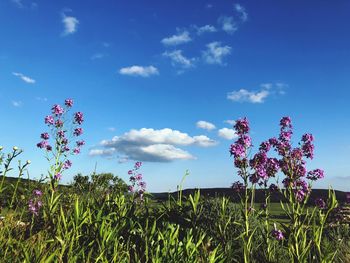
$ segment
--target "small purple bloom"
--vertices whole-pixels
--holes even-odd
[[[63,121],[59,119],[60,120],[56,120],[55,123],[55,127],[58,128],[62,127],[63,125]]]
[[[48,151],[52,151],[52,146],[48,145],[46,147],[47,152]]]
[[[56,173],[54,176],[54,180],[59,181],[62,177],[63,176],[59,173]]]
[[[85,146],[85,141],[83,140],[79,140],[81,141],[76,141],[76,145],[79,147],[83,146],[84,144]]]
[[[280,121],[280,123],[281,129],[292,128],[292,124],[291,119],[290,117],[283,117]]]
[[[130,175],[134,173],[132,172],[134,171],[130,170],[128,171],[128,175]]]
[[[75,128],[74,133],[72,133],[76,136],[81,136],[79,135],[83,134],[83,129],[81,128]]]
[[[73,100],[71,99],[66,99],[65,101],[65,105],[69,108],[73,106]]]
[[[38,143],[37,142],[37,147],[41,149],[46,148],[48,146],[48,142],[46,141],[42,141]]]
[[[231,187],[234,191],[239,193],[244,191],[245,189],[245,187],[243,183],[238,181],[237,181],[233,183]]]
[[[83,113],[81,112],[76,112],[74,115],[74,119],[75,123],[76,123],[80,125],[83,123],[84,119],[83,117]]]
[[[326,207],[326,204],[324,200],[322,198],[318,198],[315,200],[315,204],[318,208],[323,209],[327,208]]]
[[[63,169],[68,169],[72,166],[72,162],[70,160],[66,160],[63,164]]]
[[[42,196],[42,192],[40,190],[36,189],[33,191],[33,194],[36,196]]]
[[[269,191],[272,192],[277,192],[278,190],[278,186],[274,184],[271,184],[269,187]]]
[[[64,138],[65,136],[65,131],[61,130],[60,129],[57,133],[57,136],[60,138]]]
[[[52,114],[57,115],[55,116],[59,116],[63,114],[64,112],[64,110],[60,105],[56,104],[52,107]]]
[[[139,161],[135,163],[134,167],[135,169],[139,169],[141,167],[142,163],[142,162]]]
[[[80,149],[81,148],[78,147],[74,148],[73,153],[75,154],[79,154],[80,153]]]
[[[248,133],[250,128],[249,127],[249,120],[248,122],[247,118],[244,118],[237,120],[234,126],[234,130],[235,129],[237,134],[240,135],[246,134]]]
[[[284,236],[282,231],[277,229],[275,229],[271,231],[271,235],[277,240],[280,241],[284,239]]]
[[[324,171],[320,169],[314,169],[316,170],[309,171],[307,177],[307,179],[315,181],[319,179],[325,178],[324,177]]]
[[[54,120],[53,116],[49,115],[45,117],[45,124],[52,125],[54,124]]]
[[[45,133],[42,133],[40,137],[42,138],[40,139],[47,140],[49,139],[49,135],[46,131]]]

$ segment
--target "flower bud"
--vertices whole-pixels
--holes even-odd
[[[13,151],[17,151],[19,148],[16,146],[14,146],[13,149]]]
[[[27,159],[26,164],[30,164],[31,162],[32,161],[28,160]]]
[[[0,146],[0,151],[3,150],[3,146]]]

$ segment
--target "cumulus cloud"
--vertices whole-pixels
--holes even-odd
[[[179,66],[179,67],[187,69],[188,68],[194,67],[194,63],[195,59],[193,58],[188,58],[183,55],[182,50],[176,50],[169,52],[167,51],[163,53],[163,56],[166,57],[170,58],[171,62],[173,66]]]
[[[238,30],[238,27],[233,17],[224,16],[220,16],[218,20],[218,24],[220,25],[222,30],[229,34],[233,34],[234,32]]]
[[[89,151],[89,155],[92,156],[111,156],[115,153],[116,149],[112,147],[111,148],[105,149],[92,149]]]
[[[237,133],[236,135],[235,130],[227,128],[223,128],[218,130],[218,136],[228,140],[231,140],[237,137]]]
[[[241,5],[237,3],[237,4],[234,5],[234,7],[236,11],[239,15],[242,22],[246,22],[248,18],[248,15],[244,7]]]
[[[197,27],[196,30],[197,28],[197,34],[200,35],[204,34],[205,33],[210,33],[217,32],[217,30],[214,26],[210,25],[205,25],[201,27]]]
[[[166,38],[163,38],[161,41],[161,43],[167,46],[173,46],[183,44],[192,41],[192,40],[188,31],[187,32],[186,30],[182,32],[171,36]]]
[[[64,26],[64,30],[62,34],[64,36],[66,36],[75,33],[77,31],[77,27],[79,23],[79,21],[76,17],[70,16],[68,16],[64,14],[62,16],[62,22]]]
[[[34,84],[36,81],[33,79],[29,77],[24,75],[24,74],[16,72],[13,72],[12,74],[17,77],[18,77],[23,81],[29,84]]]
[[[143,128],[138,130],[133,129],[120,136],[116,136],[109,140],[103,140],[100,145],[104,149],[96,149],[90,151],[90,155],[94,156],[99,155],[106,156],[106,150],[111,150],[107,152],[112,154],[117,153],[123,155],[125,158],[135,160],[155,162],[168,162],[176,160],[183,160],[194,159],[195,157],[185,150],[178,148],[178,146],[191,146],[208,147],[216,145],[218,143],[204,135],[194,136],[190,136],[186,133],[181,132],[177,130],[173,130],[168,128],[157,130],[150,128]]]
[[[265,99],[269,94],[269,92],[268,90],[254,91],[249,91],[245,89],[239,89],[241,90],[229,92],[227,95],[227,99],[237,102],[244,102],[259,103],[263,103]]]
[[[223,122],[233,126],[234,124],[235,126],[236,121],[234,120],[226,120]]]
[[[227,46],[221,46],[223,45],[219,42],[212,42],[208,44],[207,43],[207,48],[206,50],[202,52],[202,56],[205,62],[209,64],[216,64],[223,65],[223,59],[231,53],[231,47],[226,45]]]
[[[209,131],[212,130],[216,129],[216,126],[213,124],[209,122],[205,121],[201,121],[203,120],[199,121],[196,123],[196,127],[199,128],[204,129]]]
[[[12,101],[12,105],[15,107],[21,107],[22,106],[22,102],[20,101]]]
[[[120,74],[125,75],[134,76],[149,77],[153,75],[159,75],[159,72],[157,68],[151,65],[152,66],[143,66],[133,65],[133,66],[121,68],[119,71]]]
[[[243,89],[238,90],[227,93],[227,99],[228,99],[235,102],[242,102],[259,103],[263,103],[267,97],[274,94],[275,95],[284,95],[285,93],[285,88],[289,86],[288,85],[284,83],[278,82],[276,83],[264,83],[260,85],[260,90],[250,91]]]

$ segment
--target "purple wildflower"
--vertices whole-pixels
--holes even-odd
[[[81,148],[78,147],[74,148],[73,153],[75,154],[79,154],[80,153],[80,149]]]
[[[52,125],[54,124],[54,120],[53,116],[49,115],[45,117],[45,124]]]
[[[40,139],[47,140],[49,139],[49,135],[46,131],[45,133],[42,133],[40,137],[42,138]]]
[[[81,112],[76,112],[74,115],[74,119],[75,123],[76,123],[80,125],[83,123],[84,119],[83,117],[83,113]]]
[[[79,135],[83,134],[83,129],[79,127],[80,128],[75,128],[74,131],[73,135],[74,134],[76,136],[81,136]]]
[[[37,147],[41,149],[46,148],[48,146],[48,142],[46,141],[42,141],[38,143],[37,142]]]
[[[314,169],[316,170],[309,171],[307,177],[307,179],[315,181],[319,179],[325,178],[324,177],[324,171],[320,169]]]
[[[54,176],[54,180],[59,181],[62,177],[61,173],[56,173]]]
[[[33,194],[36,196],[42,196],[42,192],[40,190],[36,189],[33,191]]]
[[[63,164],[63,168],[62,166],[63,169],[68,169],[72,166],[72,162],[70,160],[66,160]]]
[[[73,106],[73,100],[71,99],[66,99],[65,101],[65,105],[69,108]]]
[[[81,141],[76,141],[76,145],[79,147],[83,146],[84,144],[85,146],[85,141],[83,140],[79,140]]]
[[[290,117],[283,117],[280,121],[280,123],[281,129],[292,128],[292,124],[291,119]]]
[[[231,187],[234,191],[239,193],[244,191],[245,189],[245,187],[243,183],[239,181],[237,181],[233,183]]]
[[[52,114],[57,115],[55,116],[59,116],[63,114],[64,112],[64,110],[60,105],[56,104],[52,107]]]
[[[324,200],[321,198],[317,198],[315,201],[315,205],[320,209],[324,209],[326,208],[326,204]]]
[[[284,239],[284,236],[282,231],[277,229],[273,229],[271,232],[271,234],[276,240],[280,241]]]
[[[234,130],[235,129],[237,134],[240,135],[247,134],[249,131],[249,123],[247,119],[248,118],[244,118],[237,120],[234,126]]]

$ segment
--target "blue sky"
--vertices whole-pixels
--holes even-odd
[[[21,158],[33,160],[29,170],[31,178],[39,178],[48,168],[41,151],[35,146],[45,128],[43,119],[50,111],[51,104],[60,103],[66,98],[74,98],[76,109],[85,113],[84,138],[87,143],[81,155],[72,157],[73,167],[64,175],[63,182],[70,182],[76,172],[91,173],[97,163],[97,172],[112,172],[124,179],[128,180],[127,171],[136,159],[144,161],[143,172],[149,191],[162,191],[175,190],[186,170],[191,171],[184,187],[227,187],[237,179],[228,150],[232,140],[231,120],[247,116],[251,122],[253,142],[256,146],[262,141],[278,134],[279,119],[283,116],[291,116],[295,127],[294,142],[298,142],[301,135],[307,131],[315,135],[315,159],[308,163],[308,168],[323,168],[327,177],[315,187],[332,187],[342,190],[349,190],[350,182],[350,122],[348,100],[350,93],[350,28],[350,1],[184,1],[60,1],[0,0],[0,107],[1,117],[0,144],[8,149],[15,144],[25,150]]]

